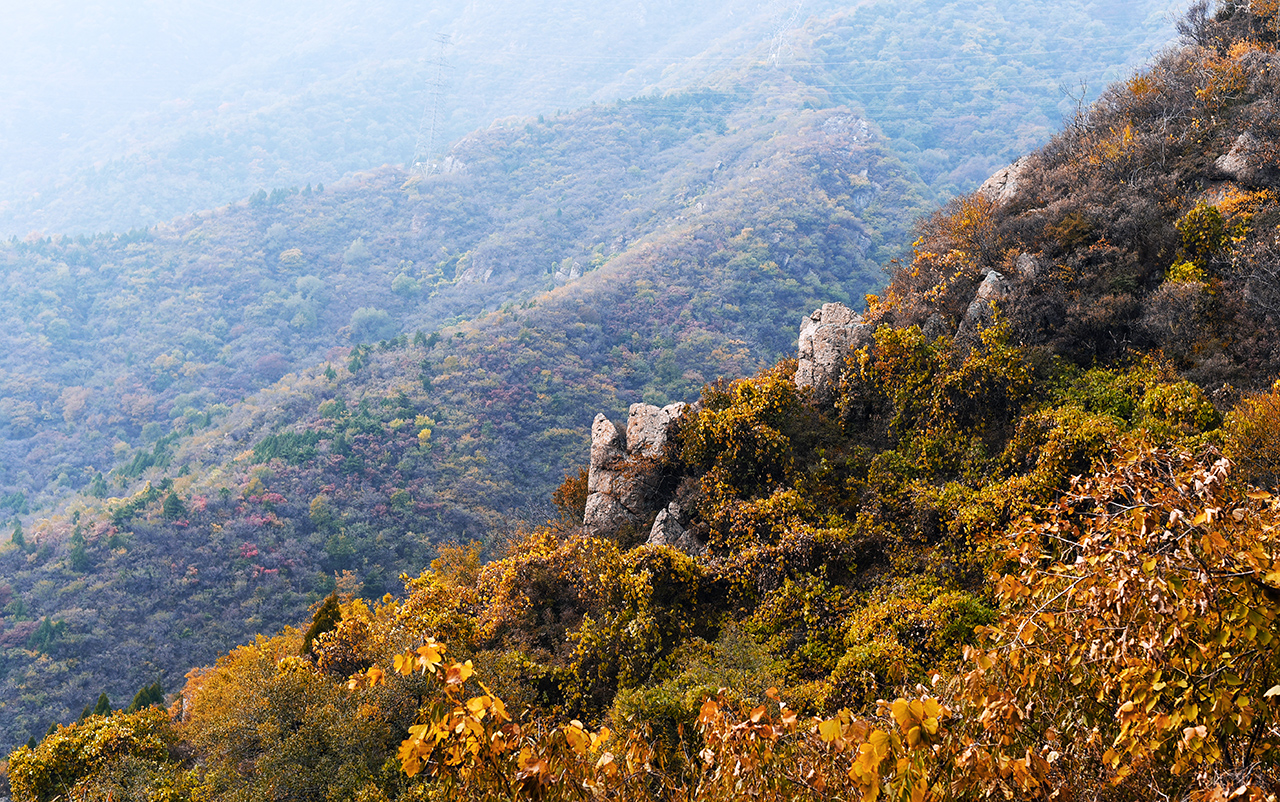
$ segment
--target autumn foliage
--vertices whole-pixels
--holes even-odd
[[[661,462],[665,489],[705,552],[621,541],[583,527],[587,475],[570,473],[553,497],[556,519],[441,548],[429,570],[403,578],[400,596],[342,577],[307,629],[260,637],[194,672],[166,715],[156,710],[88,717],[12,754],[8,771],[17,802],[58,798],[454,800],[1098,800],[1275,800],[1280,793],[1280,511],[1273,313],[1259,277],[1279,211],[1272,191],[1240,184],[1206,193],[1148,171],[1158,149],[1151,108],[1172,103],[1160,153],[1183,179],[1203,161],[1193,129],[1232,142],[1239,110],[1269,97],[1260,60],[1272,58],[1274,10],[1232,3],[1195,30],[1204,39],[1121,86],[1029,164],[1023,199],[964,198],[922,227],[916,255],[866,317],[875,330],[846,360],[830,401],[796,386],[790,359],[749,377],[708,383]],[[450,426],[414,409],[406,390],[379,410],[325,400],[326,437],[278,437],[262,448],[284,462],[327,440],[357,476],[388,441],[403,461],[427,458]],[[265,469],[247,478],[240,500],[267,524],[287,502]],[[349,554],[328,491],[313,495],[306,514],[336,554]],[[459,346],[429,379],[443,386],[496,356]],[[981,315],[969,314],[976,285],[992,268],[1006,273],[1010,289]],[[114,505],[120,519],[163,506],[158,487]],[[380,503],[383,518],[422,513],[407,490]],[[1158,184],[1173,194],[1154,205],[1145,194]],[[259,557],[257,544],[237,542],[243,560]],[[59,637],[50,623],[39,643]]]

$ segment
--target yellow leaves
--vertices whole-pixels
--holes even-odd
[[[517,764],[519,769],[514,778],[522,784],[538,787],[548,785],[550,781],[550,767],[547,760],[534,754],[528,746],[520,751]]]
[[[1179,746],[1180,749],[1190,749],[1195,746],[1195,742],[1204,740],[1208,734],[1207,728],[1202,724],[1197,726],[1190,726],[1183,729],[1182,736]]]
[[[434,639],[430,639],[427,643],[417,649],[418,663],[419,668],[423,670],[430,670],[434,673],[435,669],[442,661],[441,655],[445,650],[445,645],[434,642]]]
[[[493,701],[492,698],[486,695],[472,698],[467,701],[466,706],[467,710],[472,716],[478,720],[482,720],[487,714]]]
[[[842,730],[841,722],[837,719],[828,719],[818,723],[818,728],[819,734],[823,741],[830,744],[834,742],[840,737]]]
[[[905,731],[912,721],[910,705],[906,700],[900,698],[891,703],[891,710],[894,718],[900,727]]]
[[[394,656],[393,661],[393,666],[395,673],[406,676],[418,671],[424,674],[429,671],[434,675],[443,661],[441,656],[446,650],[445,645],[429,638],[427,643],[415,650],[410,650]]]
[[[618,766],[614,755],[610,752],[604,752],[596,762],[595,767],[598,771],[603,773],[607,779],[611,779],[616,778],[618,774]]]
[[[1129,700],[1120,705],[1116,712],[1116,717],[1123,727],[1127,727],[1145,713],[1133,700]]]
[[[906,736],[909,748],[915,749],[937,734],[940,726],[939,718],[947,714],[947,711],[936,698],[929,697],[909,701],[899,698],[890,705],[890,710],[895,721]]]
[[[1149,73],[1143,73],[1136,75],[1130,79],[1127,85],[1128,90],[1136,97],[1142,97],[1159,91],[1159,85]]]
[[[583,725],[579,720],[574,720],[569,724],[565,725],[562,729],[571,748],[580,755],[585,755],[591,747],[591,738],[584,730]]]
[[[879,791],[880,779],[880,765],[884,756],[871,742],[862,744],[859,748],[857,756],[848,772],[849,776],[858,786],[864,790],[864,800],[874,799]]]
[[[798,721],[798,715],[795,711],[784,708],[781,712],[780,718],[783,726],[790,732],[795,731]]]
[[[472,661],[468,660],[461,664],[455,663],[447,669],[445,681],[447,685],[451,686],[464,684],[474,673]]]
[[[425,724],[409,727],[409,737],[402,742],[397,753],[397,757],[405,774],[410,777],[416,776],[422,769],[424,761],[429,757],[433,749],[433,745],[426,742],[432,729],[431,725]]]
[[[705,727],[709,725],[715,720],[719,713],[720,707],[713,697],[708,697],[701,706],[698,719],[699,724]]]
[[[377,666],[372,666],[365,672],[352,675],[348,682],[348,689],[355,690],[361,687],[373,687],[384,683],[386,674],[384,670]]]

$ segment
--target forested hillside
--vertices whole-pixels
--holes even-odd
[[[479,543],[442,548],[430,568],[378,600],[369,573],[342,576],[309,619],[226,652],[214,665],[192,672],[168,709],[86,716],[11,754],[7,770],[16,800],[50,800],[68,792],[91,798],[250,799],[878,799],[1268,799],[1280,792],[1279,640],[1275,637],[1280,566],[1274,283],[1280,216],[1274,107],[1279,93],[1275,4],[1227,4],[1184,21],[1184,45],[1108,91],[1047,145],[922,223],[913,252],[857,321],[827,306],[805,340],[840,344],[836,361],[783,359],[745,378],[708,382],[651,453],[629,426],[624,449],[595,422],[590,476],[566,476],[548,524],[487,531],[489,555]],[[207,432],[181,441],[189,465],[130,499],[80,507],[4,555],[35,581],[12,600],[55,599],[68,573],[108,565],[78,598],[127,590],[121,577],[171,540],[205,528],[160,581],[190,588],[165,599],[223,592],[225,573],[250,586],[265,630],[323,541],[328,559],[413,560],[414,538],[376,535],[415,527],[427,487],[378,485],[397,473],[417,477],[439,456],[480,478],[508,455],[484,450],[502,422],[462,434],[461,397],[496,410],[592,404],[592,394],[559,388],[545,353],[600,383],[634,388],[663,365],[624,340],[703,327],[692,276],[718,276],[740,293],[775,287],[772,305],[794,286],[741,277],[784,272],[764,227],[715,229],[710,223],[617,257],[579,281],[434,337],[389,341],[259,398],[268,409],[289,409],[234,460],[199,466],[193,454],[225,447]],[[83,655],[119,632],[82,624],[105,613],[86,604],[77,618],[46,619],[4,657],[28,679],[81,677],[83,705],[98,697],[65,645]],[[682,530],[681,548],[644,540],[648,526],[602,529],[588,499],[632,481],[656,495],[646,520]],[[796,110],[796,131],[826,131],[827,112]],[[523,398],[501,370],[535,378]],[[27,695],[62,705],[51,681]],[[727,326],[709,337],[723,352],[736,329]],[[689,295],[674,317],[642,320]],[[467,496],[502,492],[477,483]],[[649,400],[674,398],[655,383]]]
[[[311,2],[127,5],[100,1],[13,9],[0,36],[0,101],[10,112],[0,124],[0,232],[5,236],[130,230],[231,202],[262,189],[331,182],[351,171],[411,161],[497,119],[575,109],[586,104],[721,84],[715,73],[757,67],[767,82],[785,75],[810,85],[814,104],[857,102],[884,125],[901,159],[919,164],[927,181],[946,193],[972,188],[995,165],[1042,143],[1074,107],[1063,91],[1089,97],[1169,41],[1177,0],[1077,3],[916,0],[912,2],[760,2],[752,0],[602,4],[569,0],[408,3],[392,0],[371,3]],[[439,71],[441,34],[451,37]]]
[[[941,173],[936,158],[952,128],[901,129],[912,98],[860,75],[897,48],[887,31],[906,20],[866,8],[789,22],[763,51],[757,25],[772,19],[767,9],[664,79],[715,86],[509,121],[459,139],[435,173],[425,178],[390,166],[331,182],[264,187],[244,201],[116,236],[25,236],[0,248],[4,284],[0,408],[0,508],[24,544],[3,556],[6,613],[0,623],[8,745],[70,718],[103,689],[117,700],[158,679],[172,689],[182,673],[248,637],[298,620],[348,570],[347,590],[374,598],[421,569],[438,544],[455,539],[497,542],[515,525],[546,520],[551,489],[585,461],[589,420],[599,410],[620,416],[631,402],[693,400],[707,381],[752,373],[791,351],[798,311],[835,298],[855,306],[881,283],[880,267],[904,252],[914,220],[944,194],[1046,134],[1062,99],[1053,59],[1012,67],[1032,47],[1039,18],[991,19],[997,38],[977,42],[950,7],[917,32],[1008,65],[1004,119],[982,131],[1017,130],[1020,136],[969,142],[985,155],[964,177]],[[300,143],[330,106],[309,95],[278,141]],[[986,92],[947,93],[934,99],[985,112]],[[846,102],[873,104],[878,96],[895,138]],[[99,188],[126,195],[137,190],[108,163]],[[150,148],[137,166],[152,182],[165,172]],[[324,176],[382,157],[357,149]],[[1028,6],[1066,25],[1078,12]],[[197,167],[203,151],[186,147],[176,156]],[[180,184],[182,197],[201,197],[194,184]],[[217,165],[240,162],[215,148]],[[1115,66],[1135,56],[1109,51]]]
[[[622,103],[470,137],[452,150],[460,170],[423,180],[390,171],[310,193],[279,193],[139,236],[23,243],[9,247],[12,315],[30,322],[13,340],[6,395],[9,461],[64,485],[32,501],[61,503],[59,515],[26,519],[25,547],[5,553],[5,580],[18,612],[5,618],[5,704],[16,735],[74,715],[87,688],[104,684],[114,698],[161,678],[171,687],[186,669],[249,635],[295,621],[344,569],[371,599],[395,587],[400,572],[416,573],[441,541],[490,538],[516,521],[544,520],[551,490],[586,457],[586,429],[598,409],[621,413],[630,401],[693,399],[706,381],[756,370],[792,349],[794,312],[835,296],[853,303],[879,283],[879,269],[925,204],[923,187],[897,163],[871,128],[845,111],[779,107],[762,122],[750,97],[701,94]],[[9,503],[19,508],[40,479],[13,472]],[[34,632],[45,619],[62,628],[55,643],[32,649]],[[71,391],[56,388],[77,365],[82,371]],[[440,325],[502,305],[473,323]],[[277,378],[275,386],[239,401],[254,385]],[[44,272],[49,288],[21,284]]]
[[[855,298],[878,283],[878,266],[899,252],[911,219],[927,207],[925,189],[897,164],[872,128],[846,112],[800,109],[793,89],[791,106],[760,122],[751,95],[699,94],[630,102],[470,136],[453,150],[457,172],[424,179],[389,170],[358,176],[337,187],[280,190],[146,232],[91,238],[34,239],[3,246],[3,315],[16,324],[3,333],[4,377],[0,416],[6,454],[0,482],[12,512],[43,507],[71,490],[118,491],[163,456],[176,433],[210,425],[230,405],[292,371],[344,362],[345,349],[462,320],[567,284],[554,303],[602,292],[621,303],[646,305],[657,297],[631,298],[630,274],[670,293],[660,274],[645,278],[640,264],[656,270],[697,269],[715,254],[732,268],[690,275],[684,301],[658,305],[662,314],[691,315],[682,325],[738,338],[752,360],[773,359],[787,347],[792,310],[801,298]],[[663,327],[664,342],[631,343],[653,323],[610,315],[610,334],[661,365],[662,354],[695,334]],[[664,375],[628,383],[634,393],[689,395],[705,379]],[[740,311],[754,292],[786,292],[786,301]],[[582,358],[611,359],[594,340]],[[608,279],[593,277],[605,264],[613,266]],[[713,379],[716,367],[690,364]]]

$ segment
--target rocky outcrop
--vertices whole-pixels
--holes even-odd
[[[679,402],[662,408],[646,404],[634,404],[630,407],[626,435],[626,447],[629,453],[650,457],[660,456],[666,448],[670,436],[674,430],[674,425],[689,406],[685,403]]]
[[[647,542],[650,545],[671,547],[694,557],[705,554],[706,548],[686,526],[683,517],[683,512],[678,504],[673,501],[663,510],[656,517]]]
[[[1016,195],[1019,189],[1019,182],[1030,162],[1028,157],[1023,157],[1012,164],[998,171],[986,180],[977,191],[995,203],[1002,204],[1011,201]]]
[[[826,399],[833,394],[845,365],[845,360],[851,351],[871,342],[872,326],[864,324],[861,316],[840,303],[829,303],[804,318],[801,323],[798,347],[798,364],[795,376],[797,388],[812,388],[819,398]]]
[[[584,522],[588,529],[595,530],[617,521],[619,526],[624,522],[632,519],[632,515],[623,502],[624,498],[633,504],[634,488],[624,487],[622,464],[626,457],[625,444],[615,425],[604,414],[598,414],[593,422],[590,461],[588,477],[588,496],[584,513]]]
[[[654,511],[662,507],[664,499],[658,499],[661,489],[661,477],[652,469],[671,441],[676,424],[689,405],[677,403],[661,408],[646,404],[635,404],[630,407],[625,437],[604,414],[597,415],[592,427],[592,440],[588,482],[588,496],[584,513],[584,525],[595,536],[613,536],[626,526],[643,525]]]
[[[990,324],[993,319],[997,303],[1007,297],[1009,290],[1009,282],[1002,274],[995,270],[990,270],[977,289],[974,299],[968,307],[957,332],[958,336],[974,333]]]
[[[1241,183],[1259,186],[1274,186],[1280,183],[1280,168],[1274,163],[1274,159],[1267,159],[1263,151],[1262,143],[1251,133],[1245,132],[1236,139],[1230,151],[1215,161],[1215,167],[1223,174]]]
[[[1028,252],[1021,252],[1016,259],[1016,266],[1019,276],[1026,279],[1036,279],[1041,273],[1043,268],[1039,260]]]

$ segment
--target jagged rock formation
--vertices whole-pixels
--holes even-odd
[[[660,456],[666,447],[676,422],[689,406],[685,403],[679,402],[661,408],[646,404],[634,404],[630,407],[626,435],[627,450],[631,453],[651,457]]]
[[[1263,152],[1262,143],[1251,133],[1246,131],[1235,140],[1230,151],[1217,159],[1214,165],[1220,172],[1241,183],[1262,186],[1273,186],[1280,183],[1280,168],[1268,160]]]
[[[1019,182],[1030,161],[1030,157],[1023,157],[1012,164],[998,171],[986,180],[977,191],[993,202],[999,204],[1007,203],[1015,197],[1019,188]]]
[[[642,525],[654,511],[663,505],[658,497],[662,478],[650,469],[665,450],[674,432],[676,423],[689,406],[681,401],[661,408],[646,404],[634,404],[630,407],[625,439],[615,424],[601,413],[593,422],[591,454],[588,478],[588,496],[584,513],[584,526],[596,536],[612,536],[626,525]]]
[[[1035,279],[1041,272],[1042,266],[1039,260],[1029,253],[1023,252],[1018,255],[1016,261],[1016,265],[1019,277],[1027,279]]]
[[[977,289],[974,299],[970,304],[959,327],[958,336],[975,332],[991,323],[994,314],[996,302],[1006,299],[1009,289],[1009,281],[997,270],[990,270]]]
[[[798,347],[799,359],[795,379],[798,388],[811,387],[819,398],[829,398],[838,383],[848,353],[870,341],[873,330],[871,326],[863,323],[862,316],[840,303],[828,303],[804,318],[801,323]]]
[[[659,545],[671,547],[695,557],[705,553],[706,548],[682,522],[683,512],[681,508],[676,502],[672,501],[656,517],[647,542],[650,545]]]

